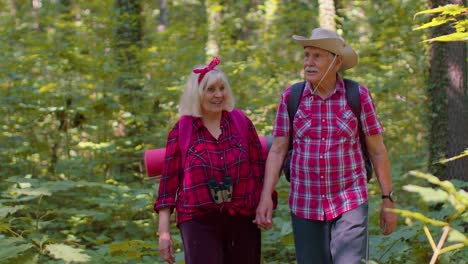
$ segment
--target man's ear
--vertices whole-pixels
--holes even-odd
[[[335,67],[335,69],[337,73],[341,67],[343,63],[343,56],[341,55],[337,55],[335,62],[334,69]]]

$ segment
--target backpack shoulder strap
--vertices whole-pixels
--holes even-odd
[[[344,79],[345,85],[346,95],[348,104],[351,108],[358,120],[360,127],[360,116],[361,108],[360,97],[359,84],[356,82],[352,80],[348,79]]]
[[[365,139],[365,135],[362,129],[361,116],[361,108],[360,93],[359,84],[353,80],[345,79],[344,78],[347,101],[348,105],[350,106],[356,117],[358,122],[358,130],[362,148],[366,150]]]
[[[245,115],[241,110],[237,109],[233,109],[229,114],[233,123],[233,124],[239,132],[241,137],[242,142],[244,146],[248,146],[248,133],[243,133],[248,131],[248,124],[247,119]]]
[[[292,148],[292,144],[293,125],[294,117],[296,113],[299,106],[301,100],[302,94],[304,90],[306,82],[305,81],[303,82],[299,82],[292,85],[289,96],[287,104],[287,108],[290,122],[290,148]]]
[[[190,143],[192,132],[193,123],[192,122],[192,118],[193,117],[184,115],[180,118],[179,123],[179,139],[178,137],[179,143],[179,147],[181,152],[182,160],[181,158],[182,164],[184,164],[187,151]]]

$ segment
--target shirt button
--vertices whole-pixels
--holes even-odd
[[[323,175],[319,177],[323,179],[325,177]]]
[[[320,159],[324,158],[322,157],[324,156],[319,156]]]
[[[322,195],[322,198],[325,198],[325,195]]]
[[[325,122],[325,119],[322,119],[322,122]]]
[[[325,139],[326,138],[322,138],[323,142]]]

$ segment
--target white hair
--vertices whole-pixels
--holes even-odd
[[[179,114],[197,117],[202,117],[201,104],[201,98],[205,89],[218,82],[223,82],[226,93],[223,103],[223,109],[229,112],[234,109],[234,99],[232,91],[226,76],[223,72],[216,68],[206,73],[200,83],[198,83],[199,74],[194,73],[192,72],[189,77],[187,82],[186,87],[181,97],[179,105]]]

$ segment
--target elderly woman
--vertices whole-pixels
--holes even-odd
[[[158,195],[154,208],[159,214],[159,247],[161,256],[167,263],[174,263],[174,250],[170,232],[170,215],[175,207],[177,214],[177,225],[180,230],[184,246],[185,260],[186,264],[233,263],[260,263],[260,230],[253,222],[263,183],[264,163],[260,142],[254,125],[240,110],[234,109],[234,101],[233,94],[225,74],[216,67],[220,60],[216,58],[206,67],[194,69],[189,78],[180,102],[179,112],[182,116],[169,133],[166,149],[165,163],[160,181]]]

